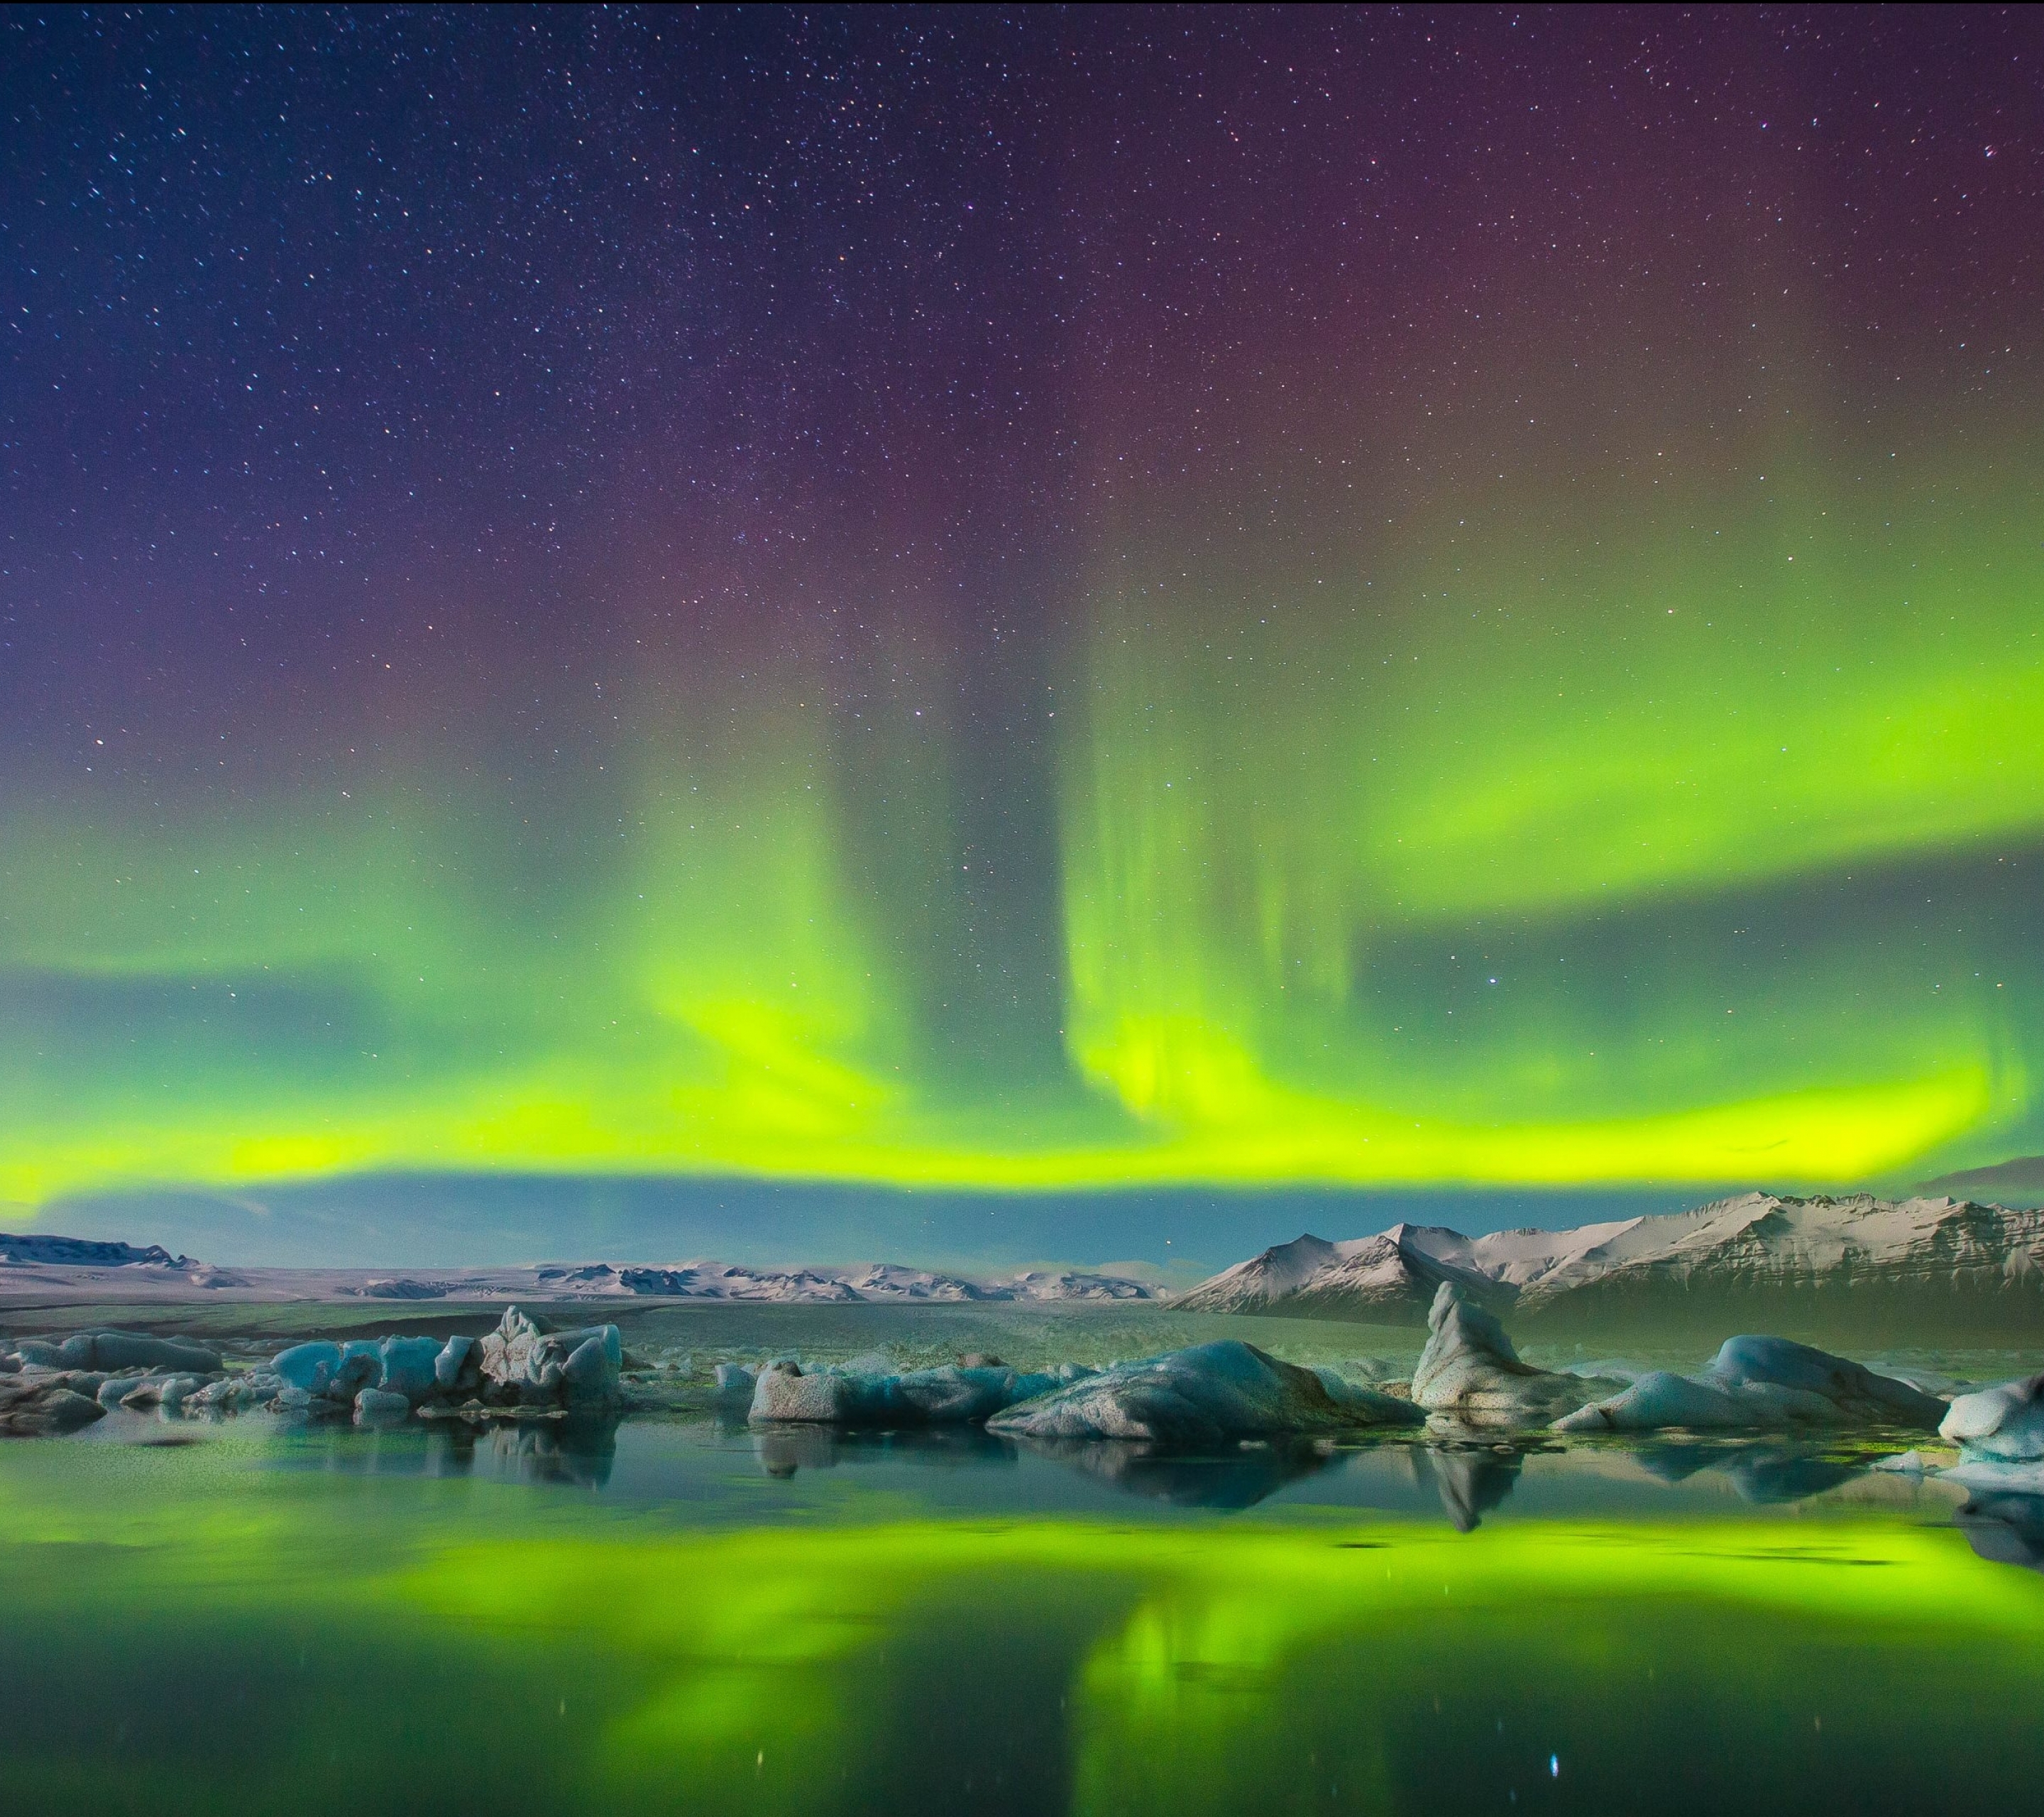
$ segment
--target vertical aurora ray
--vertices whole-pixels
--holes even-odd
[[[1793,519],[1769,501],[1735,518],[1722,492],[1682,505],[1612,494],[1601,516],[1520,503],[1391,542],[1320,525],[1320,572],[1302,576],[1204,540],[1193,554],[1129,558],[1101,589],[1082,664],[1087,721],[1068,747],[1066,855],[1077,1063],[1201,1162],[1388,1179],[1865,1177],[1964,1136],[2009,1131],[2027,1111],[2037,989],[2025,939],[2034,907],[1992,876],[1999,851],[2034,842],[2044,812],[2044,576],[2024,506],[2035,484],[1991,474],[1976,488],[1858,484],[1856,472],[1827,493],[1807,482]]]
[[[863,15],[618,16],[584,37],[542,20],[512,41],[424,17],[23,18],[20,182],[0,203],[18,338],[0,435],[0,1197],[395,1170],[716,1174],[1031,1190],[1158,1184],[1897,1185],[2044,1148],[2044,454],[2038,253],[2036,25],[2024,14],[1400,19],[1329,10],[1204,17],[1160,56],[1150,15],[932,15],[916,50]],[[462,84],[434,78],[443,33],[474,52]]]

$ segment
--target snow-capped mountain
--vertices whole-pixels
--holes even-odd
[[[1938,1197],[1885,1201],[1865,1195],[1802,1199],[1752,1193],[1682,1212],[1549,1231],[1526,1228],[1471,1238],[1446,1227],[1399,1224],[1374,1236],[1333,1243],[1309,1235],[1266,1250],[1212,1277],[1178,1299],[1181,1309],[1288,1313],[1404,1323],[1420,1320],[1442,1280],[1454,1280],[1495,1308],[1546,1322],[1631,1315],[1716,1319],[1739,1303],[1800,1308],[1815,1316],[1948,1313],[1961,1320],[2044,1327],[2044,1213]]]
[[[359,1298],[408,1301],[644,1298],[804,1304],[1125,1301],[1159,1298],[1150,1285],[1126,1277],[1074,1270],[1039,1270],[989,1278],[942,1273],[883,1262],[835,1268],[755,1269],[704,1259],[663,1266],[598,1262],[455,1269],[415,1275],[348,1269],[217,1269],[159,1248],[52,1235],[0,1235],[0,1299],[178,1300],[201,1289],[207,1297],[278,1301]]]
[[[900,1302],[960,1303],[1029,1300],[1132,1300],[1155,1297],[1148,1286],[1129,1278],[1070,1270],[1025,1272],[1010,1277],[978,1278],[920,1270],[890,1263],[865,1264],[844,1269],[758,1270],[701,1260],[672,1266],[617,1266],[608,1263],[536,1270],[540,1284],[576,1294],[610,1293],[690,1299],[812,1303]]]
[[[189,1257],[172,1254],[159,1246],[141,1247],[123,1242],[93,1240],[39,1233],[0,1233],[0,1267],[54,1264],[101,1267],[136,1266],[185,1270],[198,1266]]]

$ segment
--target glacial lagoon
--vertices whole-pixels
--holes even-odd
[[[1169,1457],[1132,1445],[1032,1446],[972,1431],[904,1434],[748,1430],[740,1418],[682,1412],[492,1425],[172,1419],[119,1412],[74,1437],[0,1446],[0,1663],[7,1690],[0,1804],[18,1813],[629,1812],[987,1813],[1924,1811],[2024,1807],[2044,1776],[2044,1504],[1869,1467],[1896,1446],[1870,1440],[1533,1439],[1445,1446],[1423,1432]],[[809,1343],[817,1355],[934,1354],[968,1341],[1096,1349],[1187,1335],[1162,1316],[1065,1320],[719,1308],[642,1324],[634,1344],[743,1355]],[[1416,1335],[1299,1321],[1226,1321],[1302,1358],[1412,1343]],[[2015,1359],[1943,1358],[1988,1373]]]

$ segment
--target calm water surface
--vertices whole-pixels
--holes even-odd
[[[0,1448],[0,1665],[6,1689],[0,1807],[10,1812],[1019,1812],[1935,1811],[2030,1807],[2044,1774],[2044,1592],[2035,1511],[1875,1474],[1849,1453],[1731,1445],[1447,1452],[1409,1442],[1167,1461],[1116,1446],[1051,1455],[993,1441],[761,1437],[708,1419],[644,1419],[583,1431],[284,1430],[263,1419],[191,1428],[117,1416],[82,1438]]]

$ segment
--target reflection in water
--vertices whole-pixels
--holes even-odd
[[[1292,1485],[1347,1466],[1366,1454],[1403,1455],[1414,1484],[1436,1496],[1448,1521],[1458,1532],[1470,1533],[1514,1493],[1532,1454],[1563,1456],[1570,1448],[1550,1443],[1446,1442],[1391,1438],[1374,1445],[1336,1445],[1325,1440],[1251,1441],[1204,1450],[1135,1441],[1012,1440],[972,1427],[862,1431],[799,1424],[757,1428],[724,1422],[719,1429],[728,1436],[744,1435],[765,1475],[782,1480],[850,1463],[907,1462],[965,1467],[1015,1466],[1021,1453],[1048,1460],[1116,1491],[1181,1507],[1228,1510],[1249,1509]],[[1742,1500],[1758,1507],[1808,1500],[1866,1473],[1865,1457],[1841,1457],[1826,1442],[1672,1439],[1642,1439],[1623,1448],[1646,1475],[1673,1486],[1705,1473],[1727,1481]],[[1584,1448],[1593,1458],[1608,1458],[1617,1447],[1600,1443]]]
[[[840,1429],[822,1425],[793,1423],[749,1429],[755,1457],[766,1475],[782,1480],[793,1477],[798,1471],[828,1469],[846,1462],[909,1462],[960,1466],[1013,1466],[1017,1458],[1013,1443],[974,1426],[886,1430]]]
[[[1476,1530],[1483,1515],[1504,1503],[1517,1484],[1524,1462],[1518,1451],[1501,1446],[1443,1448],[1430,1446],[1414,1449],[1411,1455],[1415,1477],[1424,1484],[1430,1483],[1439,1496],[1447,1518],[1458,1531],[1466,1533]]]
[[[1742,1499],[1758,1505],[1785,1504],[1818,1495],[1865,1473],[1865,1459],[1842,1460],[1784,1442],[1746,1441],[1711,1442],[1649,1439],[1633,1446],[1634,1454],[1647,1473],[1669,1484],[1682,1482],[1701,1470],[1714,1470],[1727,1476]]]
[[[386,1429],[359,1429],[338,1423],[305,1428],[295,1456],[298,1462],[341,1473],[451,1479],[471,1476],[482,1464],[484,1473],[527,1482],[600,1488],[609,1483],[615,1461],[620,1419],[616,1413],[595,1413],[568,1418],[475,1423],[465,1419],[437,1419]]]
[[[2044,1496],[2006,1492],[1976,1492],[1968,1503],[1957,1512],[1954,1519],[1978,1555],[1992,1562],[2044,1572]]]
[[[493,1458],[498,1467],[529,1481],[600,1488],[609,1483],[615,1462],[619,1419],[614,1415],[590,1415],[542,1422],[494,1423],[489,1429]]]
[[[1331,1446],[1305,1440],[1245,1443],[1212,1452],[1188,1452],[1132,1441],[1066,1441],[1033,1439],[1028,1442],[1032,1452],[1066,1465],[1125,1492],[1158,1499],[1180,1506],[1237,1511],[1253,1506],[1285,1486],[1327,1469],[1334,1455]]]

